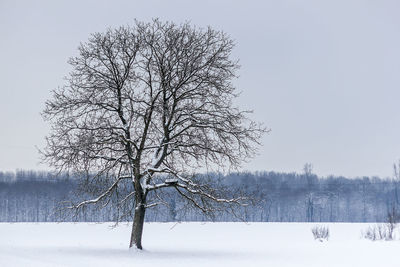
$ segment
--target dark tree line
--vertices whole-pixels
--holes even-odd
[[[250,221],[308,222],[364,222],[385,221],[387,212],[399,205],[398,187],[399,183],[395,180],[365,177],[354,179],[348,179],[344,177],[334,177],[320,178],[312,174],[281,173],[269,172],[248,173],[242,172],[224,176],[216,174],[201,175],[199,179],[207,179],[211,177],[220,186],[235,191],[240,191],[254,199],[254,204],[237,209],[236,215],[226,212],[218,213],[213,219],[217,221],[236,221],[243,219]],[[90,192],[78,191],[82,182],[73,175],[61,175],[57,176],[44,172],[18,171],[14,173],[6,173],[0,172],[0,222],[42,222],[65,221],[114,221],[115,217],[123,218],[127,221],[131,220],[133,214],[116,208],[122,199],[117,194],[111,197],[109,205],[105,206],[89,206],[81,210],[76,214],[63,209],[65,199],[73,199],[77,202],[90,196]],[[146,221],[200,221],[209,220],[199,211],[187,207],[186,203],[167,189],[162,197],[164,203],[150,209]]]

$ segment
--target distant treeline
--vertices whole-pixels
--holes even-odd
[[[233,191],[241,191],[250,196],[254,199],[254,205],[246,206],[237,211],[246,221],[303,222],[366,222],[385,221],[388,211],[399,205],[399,181],[395,180],[365,177],[353,179],[342,177],[334,177],[320,178],[313,174],[307,173],[302,174],[290,173],[262,172],[251,173],[247,172],[226,175],[208,174],[208,176],[214,176],[219,185],[229,188]],[[69,174],[56,175],[48,172],[20,171],[13,173],[0,172],[0,222],[41,222],[64,221],[112,221],[119,215],[112,202],[104,208],[90,207],[82,210],[76,217],[60,208],[62,201],[82,199],[84,195],[74,194],[77,188],[79,179]],[[149,210],[146,215],[147,221],[197,221],[210,220],[197,211],[185,209],[183,203],[178,196],[172,192],[164,196],[165,203]],[[213,220],[220,221],[238,221],[236,217],[229,213],[223,213],[216,216]]]

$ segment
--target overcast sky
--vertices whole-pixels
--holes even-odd
[[[91,33],[104,30],[109,27],[131,24],[134,19],[148,21],[155,17],[176,22],[189,21],[198,26],[209,26],[227,32],[238,43],[233,55],[241,60],[240,78],[234,82],[242,93],[238,102],[241,107],[254,110],[253,118],[266,124],[272,131],[263,138],[259,155],[243,168],[248,170],[301,171],[306,161],[313,164],[315,173],[322,175],[370,176],[377,175],[385,177],[392,175],[392,164],[400,158],[400,1],[337,1],[231,1],[143,1],[13,1],[0,0],[0,170],[31,169],[48,169],[46,165],[39,165],[39,155],[36,147],[43,147],[45,134],[50,130],[40,117],[45,102],[50,96],[50,90],[63,84],[63,78],[68,72],[67,58],[76,54],[79,43],[87,40]]]

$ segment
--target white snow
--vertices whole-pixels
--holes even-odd
[[[398,253],[400,249],[400,241],[370,241],[361,238],[361,231],[366,229],[369,224],[323,224],[329,226],[330,237],[328,242],[319,242],[314,240],[311,229],[315,224],[309,223],[189,223],[146,223],[143,238],[144,251],[128,251],[128,246],[131,226],[123,223],[112,230],[112,223],[97,224],[79,223],[0,223],[0,267],[13,266],[53,266],[160,266],[166,267],[189,266],[244,266],[271,266],[275,267],[294,266],[343,266],[399,266]]]

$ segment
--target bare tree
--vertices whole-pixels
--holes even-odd
[[[142,232],[146,209],[158,204],[158,190],[170,187],[194,206],[206,213],[215,211],[219,205],[241,203],[241,197],[224,198],[220,191],[191,174],[203,169],[221,167],[238,167],[242,161],[252,157],[265,128],[247,117],[248,111],[241,111],[231,103],[237,95],[231,82],[239,67],[238,63],[230,58],[234,43],[225,33],[211,29],[199,29],[186,23],[181,25],[154,20],[150,23],[135,22],[134,26],[123,27],[93,34],[90,39],[79,46],[79,55],[68,60],[72,70],[66,80],[66,85],[53,91],[52,99],[47,101],[43,116],[52,126],[43,155],[46,162],[59,170],[69,170],[86,174],[86,186],[93,189],[97,196],[72,206],[78,209],[86,205],[100,203],[105,204],[126,180],[132,185],[118,203],[130,203],[134,214],[130,247],[142,248]]]
[[[393,174],[394,192],[394,199],[393,206],[394,204],[396,209],[397,209],[399,205],[399,192],[400,174],[400,159],[397,164],[395,163],[393,164],[394,176]]]
[[[312,173],[313,169],[313,165],[310,163],[305,163],[303,167],[304,175],[307,181],[307,185],[306,204],[306,216],[307,222],[313,222],[314,220],[314,215],[315,203],[313,189],[314,183],[314,179],[317,177]]]
[[[307,177],[311,176],[313,173],[312,174],[313,170],[313,165],[310,163],[305,163],[303,167],[304,175]]]

